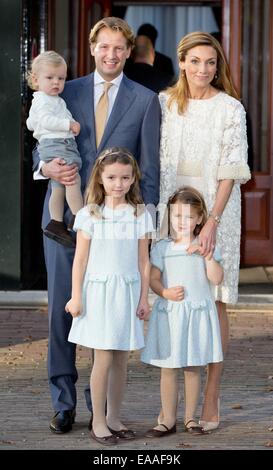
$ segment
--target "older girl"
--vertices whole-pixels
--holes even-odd
[[[71,313],[73,321],[68,340],[72,342],[94,349],[94,362],[90,381],[93,410],[93,418],[91,437],[102,445],[112,445],[117,443],[117,439],[134,439],[134,433],[121,423],[119,414],[123,396],[123,390],[126,378],[128,351],[140,349],[144,346],[143,329],[143,320],[149,312],[148,298],[149,276],[148,233],[153,231],[152,219],[143,206],[139,188],[140,173],[135,159],[128,150],[116,147],[105,150],[96,161],[87,189],[87,205],[77,213],[74,228],[77,232],[77,244],[72,273],[72,297],[66,306],[66,311]],[[105,416],[105,406],[107,398],[107,416]]]

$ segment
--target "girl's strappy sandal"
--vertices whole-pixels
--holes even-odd
[[[170,434],[175,433],[176,433],[176,423],[172,428],[168,428],[165,424],[162,423],[159,425],[166,429],[162,430],[154,429],[155,428],[150,429],[145,433],[145,437],[154,438],[163,437]]]
[[[198,425],[195,420],[190,419],[192,420],[187,421],[184,425],[185,425],[185,432],[188,432],[192,434],[193,435],[202,435],[207,434],[207,433],[202,426]],[[193,426],[189,426],[190,422],[191,423],[195,424]]]

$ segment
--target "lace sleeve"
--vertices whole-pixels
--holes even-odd
[[[166,204],[168,199],[170,195],[175,189],[176,162],[174,153],[172,150],[172,135],[174,131],[172,128],[171,117],[171,113],[167,107],[167,96],[162,93],[159,96],[160,103],[162,111],[161,131],[160,144],[160,204]]]
[[[218,180],[229,179],[233,179],[240,184],[246,183],[251,177],[250,171],[247,162],[247,144],[246,121],[245,111],[240,102],[236,101],[235,104],[232,104],[231,109],[228,109],[223,138],[222,147],[222,151],[220,160],[220,164],[218,168]]]

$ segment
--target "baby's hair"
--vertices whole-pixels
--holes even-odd
[[[114,147],[104,150],[97,158],[87,185],[85,196],[85,202],[90,208],[91,215],[101,218],[101,212],[99,207],[105,202],[105,193],[103,185],[101,181],[101,176],[106,166],[116,163],[119,163],[125,165],[131,165],[133,172],[134,181],[125,197],[127,202],[135,208],[135,215],[139,216],[144,211],[142,210],[143,204],[143,200],[140,193],[140,189],[139,185],[141,174],[135,158],[128,149],[120,147]]]
[[[37,76],[39,72],[40,67],[43,65],[50,65],[54,67],[58,67],[62,65],[66,65],[64,66],[67,67],[66,61],[64,59],[61,55],[54,51],[47,51],[42,53],[41,53],[33,59],[32,64],[31,62],[31,67],[27,74],[27,82],[30,88],[34,90],[38,89],[34,82],[34,78],[37,78]]]
[[[170,237],[170,210],[172,205],[178,202],[184,204],[188,204],[196,210],[198,214],[198,216],[202,216],[202,220],[201,220],[200,224],[196,225],[193,233],[196,237],[200,233],[207,220],[208,216],[206,205],[203,197],[199,191],[192,187],[188,186],[183,186],[185,187],[181,187],[172,194],[168,200],[167,204],[168,224],[168,234]]]

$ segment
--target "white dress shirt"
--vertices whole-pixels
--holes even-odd
[[[113,108],[114,104],[119,88],[121,82],[123,77],[123,72],[121,72],[121,74],[113,80],[111,81],[112,85],[109,89],[108,92],[108,97],[109,103],[108,108],[107,121],[109,117]],[[105,81],[98,72],[99,71],[95,70],[94,75],[94,114],[97,105],[102,94],[104,90],[104,89],[103,85]]]

